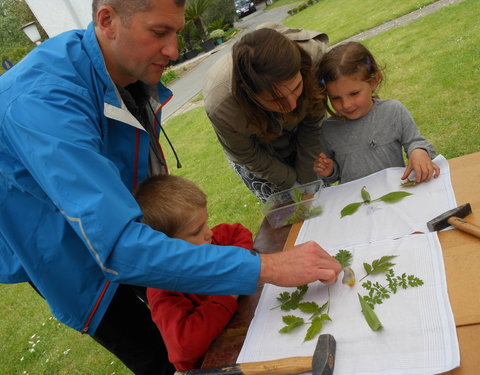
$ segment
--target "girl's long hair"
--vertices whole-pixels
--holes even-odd
[[[247,124],[255,127],[256,134],[267,140],[273,140],[277,135],[271,129],[272,118],[295,118],[305,108],[307,114],[318,114],[324,111],[324,95],[318,84],[313,69],[310,55],[294,42],[275,30],[265,28],[256,30],[245,35],[233,47],[232,55],[233,61],[232,92],[242,111],[247,116]],[[273,99],[277,99],[275,85],[293,78],[299,71],[302,75],[303,83],[303,90],[295,110],[286,114],[273,113],[264,108],[257,100],[257,96],[263,93],[270,93]]]

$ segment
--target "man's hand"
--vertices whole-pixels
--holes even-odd
[[[414,170],[416,175],[416,181],[419,182],[429,181],[433,177],[437,179],[440,173],[440,168],[436,164],[432,162],[426,150],[422,149],[415,149],[410,153],[408,166],[405,171],[403,177],[402,175],[401,180],[407,179],[411,172]]]
[[[324,153],[320,153],[316,159],[314,160],[314,164],[313,168],[316,173],[324,177],[328,177],[332,175],[334,168],[334,163],[333,159],[327,157]]]
[[[338,275],[342,269],[340,264],[336,259],[331,256],[314,241],[309,242],[295,246],[288,250],[272,254],[261,254],[261,271],[259,281],[261,283],[270,283],[278,286],[291,287],[298,286],[319,280],[328,284],[334,283],[337,279]]]

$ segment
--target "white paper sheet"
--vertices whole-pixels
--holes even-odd
[[[329,315],[333,321],[325,323],[321,333],[330,333],[335,337],[337,345],[336,353],[335,374],[344,375],[425,375],[446,372],[460,365],[459,350],[454,320],[448,297],[442,252],[436,233],[410,235],[397,240],[387,240],[370,244],[359,245],[347,248],[353,255],[352,267],[358,279],[364,274],[363,262],[370,262],[385,255],[399,255],[393,261],[395,274],[400,275],[404,272],[421,278],[425,284],[419,287],[399,291],[381,305],[375,306],[375,311],[384,327],[381,331],[374,332],[368,326],[362,314],[357,294],[366,295],[365,289],[357,282],[354,287],[349,287],[338,281],[335,285],[328,287],[318,282],[311,284],[303,301],[314,301],[320,305],[326,302],[329,289],[331,301]],[[278,305],[277,296],[283,291],[292,291],[296,288],[282,288],[266,284],[237,362],[252,362],[298,356],[312,355],[317,340],[303,342],[307,327],[299,327],[289,334],[281,334],[277,331],[283,326],[282,315],[309,316],[297,310],[288,312],[271,308]],[[385,281],[384,276],[369,276],[372,281]]]
[[[323,208],[323,213],[319,216],[305,221],[297,238],[297,243],[301,243],[311,240],[318,242],[325,250],[340,248],[345,246],[401,237],[414,232],[429,232],[425,223],[444,212],[457,206],[453,189],[451,183],[448,162],[443,156],[439,155],[434,160],[441,169],[439,177],[409,188],[400,188],[400,179],[404,172],[405,168],[389,168],[360,179],[347,183],[322,189],[317,194],[317,198]],[[352,215],[341,218],[340,212],[347,205],[354,202],[362,202],[361,190],[364,185],[373,200],[393,191],[404,191],[414,194],[394,203],[377,202],[369,205],[363,205]]]

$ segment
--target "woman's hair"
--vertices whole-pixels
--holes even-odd
[[[154,229],[162,232],[170,237],[174,237],[183,226],[191,220],[195,218],[196,210],[207,207],[207,199],[205,194],[196,184],[191,181],[181,177],[172,175],[155,175],[146,179],[140,184],[135,193],[135,197],[144,215],[143,222]]]
[[[368,82],[372,80],[377,80],[379,86],[384,79],[383,72],[384,68],[379,66],[375,59],[369,50],[359,42],[347,42],[336,46],[329,50],[323,57],[320,63],[317,73],[318,80],[323,88],[325,88],[326,83],[338,80],[342,77],[355,75],[362,80]],[[336,113],[327,104],[327,98],[325,98],[325,104],[329,113],[333,115]],[[378,97],[375,93],[373,96]]]
[[[123,25],[128,26],[131,19],[135,13],[142,12],[146,12],[152,9],[152,0],[92,0],[92,18],[95,25],[96,25],[96,21],[98,9],[103,5],[112,7],[116,11],[120,17]],[[185,0],[173,0],[175,4],[179,7],[183,7],[185,4]]]
[[[273,99],[277,99],[275,85],[293,78],[300,71],[303,81],[303,91],[299,99],[298,105],[291,115],[294,115],[306,105],[307,114],[321,113],[324,109],[323,102],[324,96],[319,87],[313,71],[311,56],[296,43],[273,29],[264,28],[256,30],[245,35],[233,46],[232,55],[233,60],[232,91],[234,97],[238,102],[242,112],[246,114],[248,124],[254,126],[258,134],[269,141],[277,136],[270,131],[271,113],[260,105],[256,97],[263,93],[270,93]]]

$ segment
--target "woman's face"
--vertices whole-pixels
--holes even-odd
[[[275,93],[267,92],[263,92],[256,97],[257,101],[267,110],[271,112],[284,113],[292,112],[297,106],[297,102],[303,91],[303,79],[301,74],[299,71],[295,76],[287,80],[274,85]]]

